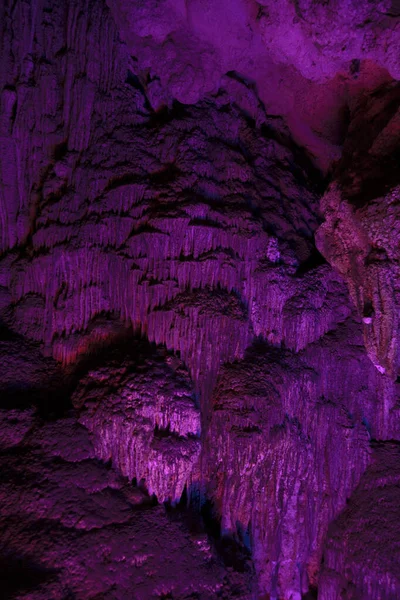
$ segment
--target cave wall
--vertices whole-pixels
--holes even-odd
[[[364,524],[361,505],[380,489],[394,511],[396,491],[391,477],[377,481],[377,467],[390,471],[400,434],[398,377],[398,180],[399,116],[398,57],[400,11],[394,2],[224,2],[156,2],[20,0],[1,4],[0,319],[5,332],[0,344],[4,448],[29,446],[41,433],[34,409],[12,404],[23,394],[25,403],[47,394],[41,414],[60,401],[58,390],[65,385],[65,401],[92,444],[92,455],[164,502],[176,505],[185,494],[190,505],[210,503],[222,539],[233,539],[249,552],[255,573],[239,577],[238,597],[298,600],[316,592],[320,598],[395,598],[398,593],[399,561],[363,562],[370,538],[354,540],[351,533]],[[196,574],[204,599],[223,593],[213,578],[224,577],[217,568],[208,584],[204,574]],[[80,573],[71,589],[80,598],[90,598]],[[170,590],[154,583],[158,594],[185,594],[175,580]],[[134,580],[120,589],[116,578],[111,598],[130,593]],[[58,549],[61,568],[68,578],[68,558]],[[226,597],[234,595],[235,583],[226,575]],[[53,560],[32,549],[49,569]],[[24,545],[26,532],[21,529],[15,546]],[[193,555],[187,579],[200,557]],[[64,527],[63,512],[53,514]],[[373,581],[385,568],[379,586]],[[144,586],[140,598],[153,593]],[[45,492],[53,503],[54,489]]]

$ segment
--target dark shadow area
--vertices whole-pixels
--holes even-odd
[[[232,567],[234,570],[242,573],[248,571],[252,568],[251,562],[251,554],[250,549],[245,546],[242,540],[239,539],[239,535],[233,536],[222,534],[221,527],[221,520],[217,513],[213,504],[210,500],[206,500],[200,509],[200,513],[205,530],[208,535],[211,539],[218,553],[221,557],[226,567]]]
[[[15,341],[24,339],[22,338],[23,337],[17,334],[7,327],[4,323],[0,321],[0,342]]]
[[[150,180],[156,185],[165,185],[173,181],[178,178],[181,172],[179,168],[173,163],[169,163],[165,165],[164,164],[163,168],[155,172],[149,173]]]
[[[399,147],[400,135],[394,118],[399,109],[400,101],[400,84],[396,82],[383,85],[372,94],[365,97],[363,102],[358,107],[353,116],[347,139],[344,145],[342,158],[334,173],[343,191],[343,195],[357,208],[361,208],[373,200],[389,193],[400,181],[399,167],[400,161],[400,152]],[[379,111],[370,112],[371,100],[380,107]],[[364,120],[368,118],[368,127]]]
[[[323,195],[329,183],[330,175],[324,175],[315,165],[313,161],[314,157],[308,154],[306,149],[295,143],[291,136],[289,130],[284,131],[280,128],[275,128],[271,122],[270,124],[262,124],[260,129],[262,134],[265,138],[274,140],[281,144],[290,150],[293,155],[293,159],[288,162],[288,169],[293,175],[299,183],[319,196]],[[277,123],[279,119],[277,116]]]
[[[58,571],[55,569],[48,569],[36,563],[27,557],[2,554],[0,558],[1,588],[1,598],[4,600],[11,600],[18,594],[22,592],[26,593],[36,588],[42,584],[48,582],[56,577]]]
[[[66,155],[68,151],[68,143],[66,140],[54,146],[53,154],[53,158],[55,162],[62,160]]]
[[[201,499],[196,489],[188,491],[185,485],[185,487],[179,503],[174,506],[166,502],[165,507],[169,518],[175,521],[181,521],[192,535],[206,534],[209,540],[225,567],[230,568],[239,573],[250,573],[253,569],[251,554],[250,550],[243,542],[240,538],[239,531],[237,536],[224,535],[221,530],[221,520],[217,513],[213,504],[209,499]]]
[[[149,129],[156,128],[160,127],[169,123],[172,121],[181,120],[189,115],[187,108],[182,104],[178,101],[176,99],[173,103],[171,108],[164,106],[158,110],[151,113],[149,120],[144,126]]]
[[[69,391],[62,385],[59,387],[51,387],[48,389],[41,389],[29,388],[21,390],[12,387],[2,388],[0,396],[0,408],[5,409],[17,409],[21,410],[31,407],[36,407],[38,416],[46,420],[55,420],[66,415],[72,408]]]
[[[311,252],[310,256],[304,261],[300,264],[296,271],[295,276],[298,277],[302,277],[307,273],[325,264],[328,264],[326,260],[320,252],[314,247]]]
[[[22,336],[1,322],[0,327],[0,409],[26,409],[32,407],[36,408],[38,415],[45,419],[56,419],[66,414],[72,406],[70,400],[71,387],[63,372],[54,359],[42,355],[39,344],[28,341]]]
[[[168,352],[166,348],[157,346],[154,342],[149,342],[146,338],[142,338],[130,330],[126,330],[126,333],[99,348],[95,348],[90,353],[81,356],[79,360],[70,370],[69,377],[72,388],[75,387],[79,380],[91,370],[105,365],[111,362],[117,364],[121,364],[124,360],[129,359],[135,364],[130,366],[132,371],[136,369],[139,371],[146,367],[148,359],[161,364],[165,361],[165,357],[172,353]]]

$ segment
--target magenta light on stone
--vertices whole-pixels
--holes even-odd
[[[23,600],[400,600],[400,2],[393,0],[0,0],[0,599]]]

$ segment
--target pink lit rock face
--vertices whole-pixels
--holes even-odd
[[[399,432],[400,419],[395,388],[372,365],[364,351],[360,325],[350,319],[335,331],[299,353],[278,351],[259,345],[249,350],[245,360],[225,367],[214,394],[207,443],[209,493],[215,500],[222,518],[222,527],[226,532],[245,531],[252,541],[253,555],[261,589],[278,598],[297,598],[318,586],[318,574],[328,525],[344,507],[370,460],[370,439],[390,439]]]
[[[325,559],[320,580],[320,592],[318,597],[327,600],[342,598],[346,599],[361,598],[394,599],[398,597],[400,579],[399,548],[399,511],[398,492],[400,475],[399,470],[399,443],[388,442],[374,444],[371,464],[361,479],[360,483],[340,517],[330,528],[326,544]],[[359,523],[364,523],[362,530]]]
[[[30,179],[26,173],[14,171],[15,178],[41,191],[37,199],[25,190],[20,201],[20,185],[8,188],[12,196],[4,201],[4,214],[31,214],[20,228],[16,217],[4,230],[3,247],[11,252],[5,257],[3,284],[11,294],[15,317],[21,332],[43,343],[54,357],[66,364],[76,361],[80,352],[114,337],[109,323],[104,322],[104,313],[116,319],[114,334],[123,324],[143,332],[150,340],[180,351],[198,388],[205,392],[214,384],[219,364],[242,356],[253,335],[262,335],[272,342],[299,348],[323,334],[349,313],[346,307],[335,307],[330,291],[333,275],[318,279],[319,293],[313,289],[313,275],[300,281],[294,278],[298,267],[309,259],[313,251],[312,234],[318,224],[317,199],[305,170],[296,165],[296,153],[288,148],[290,140],[279,119],[271,120],[259,106],[264,129],[257,128],[224,91],[194,107],[176,106],[170,113],[152,113],[125,48],[119,41],[108,14],[109,49],[104,63],[91,64],[95,50],[106,52],[99,31],[87,56],[86,71],[95,70],[81,81],[80,102],[95,88],[87,116],[73,104],[85,124],[74,123],[74,133],[88,131],[77,146],[66,129],[58,141],[41,147],[45,166]],[[10,144],[19,148],[20,164],[25,150],[15,138],[25,104],[17,104]],[[98,5],[85,16],[93,26],[102,15]],[[13,251],[14,244],[26,241],[26,255]],[[70,69],[76,69],[71,86],[75,89],[80,67],[72,63]],[[60,58],[65,62],[79,40],[70,40],[71,50]],[[38,86],[47,86],[38,66]],[[47,114],[51,110],[32,99],[32,103]],[[12,241],[7,237],[13,226],[17,227]],[[237,82],[256,101],[255,93]],[[76,19],[71,4],[67,18]],[[57,102],[62,102],[62,89],[58,89]],[[310,298],[306,312],[300,305]],[[28,143],[26,161],[32,160]]]
[[[163,508],[155,505],[148,496],[94,458],[94,451],[85,428],[77,424],[75,419],[65,418],[49,423],[43,423],[37,418],[31,419],[30,429],[21,441],[16,437],[11,441],[16,428],[2,412],[0,431],[9,430],[8,443],[0,436],[1,452],[0,512],[1,534],[0,545],[1,561],[2,597],[29,600],[57,600],[70,597],[85,599],[99,598],[124,600],[130,598],[142,600],[171,597],[181,600],[192,597],[208,600],[224,597],[250,598],[248,572],[224,567],[203,531],[189,527],[179,515],[166,514]],[[26,414],[20,411],[19,422],[26,418]]]
[[[100,600],[136,598],[278,600],[393,600],[400,597],[397,524],[400,501],[397,477],[400,430],[398,322],[399,300],[398,203],[400,7],[396,1],[176,1],[84,0],[5,2],[0,5],[0,435],[2,474],[0,485],[0,568],[10,572],[5,588],[7,598]]]
[[[190,485],[192,472],[198,463],[200,452],[200,412],[195,406],[191,382],[180,361],[169,355],[163,362],[162,355],[152,357],[138,357],[137,361],[117,357],[96,370],[91,370],[81,382],[72,398],[74,405],[84,411],[79,421],[93,433],[95,453],[104,462],[111,460],[113,466],[130,480],[144,481],[150,495],[155,494],[160,502],[180,500],[185,487]]]
[[[400,238],[399,221],[399,205],[400,190],[397,171],[400,143],[400,89],[397,83],[379,89],[355,107],[342,158],[333,181],[320,203],[326,220],[317,233],[316,238],[319,249],[347,282],[351,297],[363,321],[365,343],[369,356],[379,371],[396,379],[400,363],[399,352],[399,254],[398,247]]]
[[[133,0],[109,0],[108,4],[131,53],[138,58],[149,101],[156,109],[175,98],[186,104],[193,104],[227,85],[235,101],[244,101],[255,119],[257,114],[242,91],[227,84],[226,74],[233,71],[255,86],[268,112],[287,117],[295,138],[308,148],[320,166],[327,169],[332,159],[339,157],[343,131],[342,117],[349,99],[360,94],[359,75],[363,82],[361,87],[365,88],[388,76],[400,77],[398,59],[400,44],[399,22],[400,10],[397,0],[329,0],[325,2],[314,0],[260,0],[225,0],[219,3],[208,0],[171,0],[140,2]]]

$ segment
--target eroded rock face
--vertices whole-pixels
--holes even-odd
[[[255,87],[268,112],[288,117],[294,136],[313,153],[318,164],[326,170],[333,158],[338,158],[343,140],[341,119],[348,99],[358,95],[358,79],[360,75],[365,87],[385,76],[399,77],[398,59],[400,44],[399,24],[400,10],[396,0],[329,0],[325,2],[314,0],[260,0],[227,0],[217,3],[210,0],[164,0],[160,2],[137,2],[133,0],[109,0],[108,4],[131,53],[139,59],[142,80],[152,106],[156,109],[177,99],[184,104],[193,104],[226,85],[226,73],[234,72]],[[242,91],[229,88],[236,101],[246,96]]]
[[[389,442],[374,444],[371,464],[363,476],[358,487],[348,501],[348,505],[339,518],[330,528],[324,554],[325,559],[320,580],[319,596],[322,600],[368,598],[395,600],[398,596],[400,567],[399,560],[399,536],[398,532],[399,520],[399,463],[400,453],[398,443]]]
[[[300,599],[317,593],[327,600],[340,597],[390,600],[400,595],[397,565],[388,558],[398,549],[391,534],[384,539],[388,553],[368,559],[369,543],[378,547],[373,505],[380,493],[390,515],[396,516],[396,440],[400,439],[398,372],[398,211],[399,85],[399,6],[391,1],[338,2],[243,0],[172,2],[39,0],[1,3],[0,126],[0,456],[3,465],[0,548],[6,568],[22,556],[35,576],[32,585],[16,588],[14,576],[9,595],[19,598],[186,598]],[[255,566],[225,569],[204,532],[197,538],[151,498],[174,505],[186,493],[189,503],[196,497],[203,511],[212,503],[214,534],[220,522],[222,540],[247,546]],[[372,513],[370,538],[353,539],[358,526],[364,527],[363,504]],[[316,165],[332,180],[322,199],[324,180]]]
[[[180,500],[185,486],[190,487],[192,472],[197,466],[200,453],[200,411],[195,405],[194,390],[189,377],[181,362],[175,356],[165,356],[165,352],[153,353],[143,344],[137,348],[137,358],[123,358],[119,352],[114,360],[108,359],[104,365],[89,371],[86,377],[82,379],[72,398],[74,405],[82,411],[79,421],[92,432],[96,455],[105,462],[111,461],[114,467],[131,481],[134,479],[139,482],[143,480],[150,495],[155,494],[160,502]],[[139,354],[147,351],[148,355]]]
[[[260,577],[260,589],[269,593],[271,597],[299,599],[311,589],[316,588],[324,541],[328,525],[345,506],[348,498],[357,485],[370,460],[370,439],[389,439],[398,435],[400,422],[395,385],[390,383],[373,367],[363,348],[360,325],[349,320],[335,331],[298,354],[273,350],[262,345],[250,350],[245,360],[226,367],[222,373],[214,394],[208,434],[207,455],[209,459],[209,493],[222,517],[222,528],[228,532],[247,533],[251,541],[256,568]]]
[[[394,77],[399,77],[400,73],[396,57],[399,47],[400,39],[397,27],[400,9],[393,0],[355,0],[319,2],[315,0],[284,1],[278,4],[270,0],[254,3],[243,0],[230,0],[218,5],[208,1],[192,0],[188,2],[169,0],[158,2],[142,2],[109,0],[109,5],[129,47],[141,60],[144,66],[157,72],[160,78],[151,87],[168,90],[172,96],[186,103],[196,103],[205,93],[217,90],[220,76],[231,70],[251,74],[260,82],[260,72],[257,79],[256,68],[264,56],[268,61],[294,67],[308,80],[324,80],[343,70],[353,60],[371,59],[387,68]]]
[[[298,268],[313,256],[312,234],[318,224],[317,198],[305,169],[297,164],[302,158],[278,120],[270,120],[254,94],[259,113],[258,128],[245,111],[235,104],[224,90],[194,106],[178,106],[157,114],[150,108],[133,63],[119,37],[107,8],[97,3],[80,14],[78,5],[70,4],[51,13],[52,22],[65,37],[62,18],[72,25],[77,20],[94,32],[88,49],[80,50],[80,28],[73,28],[65,40],[65,51],[59,52],[60,39],[46,38],[35,42],[48,59],[33,63],[29,82],[19,78],[15,87],[16,102],[4,140],[11,158],[7,171],[10,182],[3,197],[2,249],[9,252],[4,259],[1,284],[9,292],[18,331],[43,343],[51,354],[66,364],[76,361],[80,353],[113,338],[124,325],[143,331],[149,339],[180,351],[198,388],[206,393],[215,381],[220,363],[242,356],[253,334],[300,349],[344,318],[343,312],[327,310],[331,276],[318,279],[318,297],[308,280],[294,279]],[[35,133],[41,140],[31,140],[26,121],[29,105],[35,106]],[[47,98],[48,70],[53,74],[54,93],[48,96],[54,107],[39,102],[40,93]],[[39,28],[50,13],[40,12],[30,15]],[[19,45],[9,62],[16,69]],[[310,310],[302,311],[303,299],[310,297]],[[71,73],[61,84],[57,77],[63,72]],[[43,126],[50,123],[55,130],[53,137]],[[73,58],[82,53],[83,66]],[[22,103],[16,97],[30,93]],[[70,116],[77,110],[79,121]],[[29,162],[40,158],[40,166]]]
[[[229,597],[251,600],[250,570],[227,569],[218,557],[203,530],[189,529],[181,515],[167,515],[162,506],[156,506],[146,494],[97,460],[87,430],[73,418],[65,417],[46,423],[22,410],[15,410],[13,416],[20,423],[30,421],[30,427],[22,439],[14,435],[16,430],[8,415],[0,412],[0,458],[1,466],[0,499],[2,597],[29,600],[57,600],[70,597],[85,599],[99,598],[124,600],[128,598],[143,599],[172,597],[181,600],[190,596],[206,600]]]
[[[343,157],[337,168],[336,177],[320,203],[326,220],[316,234],[317,246],[348,283],[350,294],[364,323],[364,335],[368,354],[378,370],[396,379],[399,366],[399,337],[398,328],[399,296],[398,283],[400,274],[398,244],[400,237],[399,224],[399,198],[400,190],[397,171],[400,143],[399,115],[400,89],[398,84],[384,87],[365,99],[355,110],[344,149]]]

